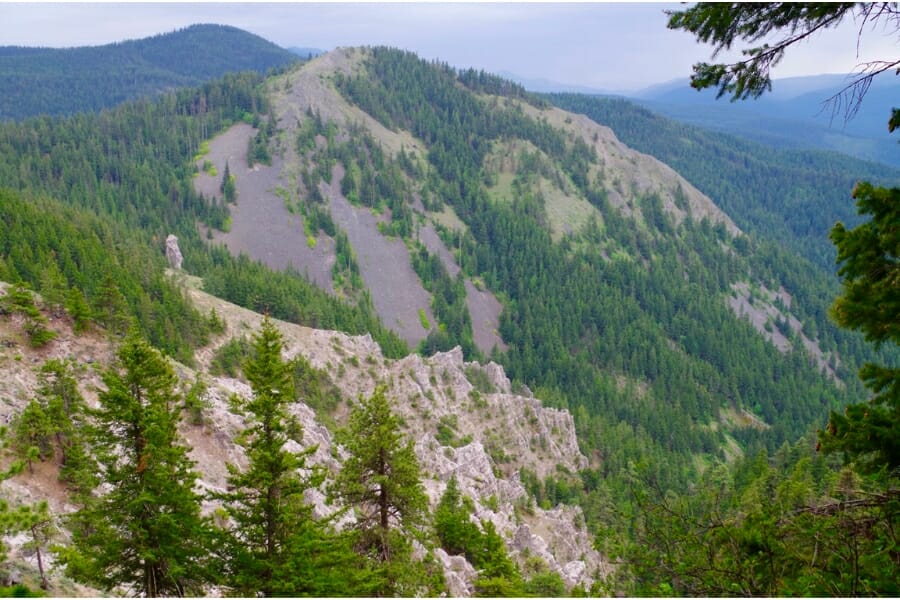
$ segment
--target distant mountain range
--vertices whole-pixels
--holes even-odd
[[[697,91],[690,87],[689,79],[683,78],[651,86],[636,92],[623,92],[566,84],[544,79],[530,79],[507,73],[503,75],[514,80],[530,91],[541,93],[572,93],[626,97],[656,112],[681,122],[715,130],[735,133],[758,142],[786,149],[819,149],[832,150],[862,159],[900,166],[900,149],[887,130],[889,111],[900,94],[900,79],[886,75],[874,80],[854,118],[845,122],[842,105],[835,110],[825,102],[853,80],[849,75],[828,74],[774,80],[772,91],[756,100],[731,102],[726,98],[716,99],[716,90]]]
[[[874,80],[853,120],[845,121],[844,106],[827,104],[828,100],[853,80],[847,75],[821,75],[774,80],[772,91],[755,101],[731,102],[725,98],[716,100],[716,90],[695,91],[686,79],[651,87],[634,94],[634,100],[650,109],[680,121],[712,129],[736,133],[757,141],[783,148],[808,147],[833,150],[864,159],[878,161],[896,166],[900,165],[900,152],[896,137],[892,139],[887,128],[890,108],[895,105],[900,89],[900,82],[895,77],[883,76]]]
[[[506,71],[499,71],[498,74],[502,77],[518,83],[531,92],[542,93],[573,93],[593,95],[625,95],[626,92],[616,90],[604,89],[587,86],[562,83],[544,78],[528,78]]]
[[[230,26],[199,24],[177,31],[148,38],[99,46],[62,49],[0,46],[0,100],[0,120],[25,118],[38,115],[65,115],[111,107],[124,101],[178,87],[197,85],[230,72],[252,70],[260,73],[298,61],[297,55],[251,33]]]

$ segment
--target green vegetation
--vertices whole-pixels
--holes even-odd
[[[75,321],[76,330],[86,330],[92,321],[113,331],[124,331],[130,318],[136,319],[142,331],[155,345],[188,364],[193,362],[193,348],[205,343],[210,332],[209,325],[197,311],[190,306],[182,291],[163,276],[164,256],[134,237],[126,227],[50,199],[35,198],[0,189],[0,280],[33,286],[49,298],[63,298],[66,309]],[[44,341],[52,332],[42,333],[43,322],[40,316],[28,316],[34,326],[29,329],[32,343]],[[24,303],[24,296],[15,292],[3,301]],[[59,274],[59,278],[47,278],[50,272]]]
[[[885,183],[898,180],[899,170],[832,152],[773,148],[728,134],[679,123],[656,114],[625,99],[569,94],[552,94],[544,97],[562,109],[587,115],[596,122],[610,127],[621,141],[634,149],[651,155],[670,166],[710,198],[746,232],[753,234],[768,256],[767,268],[788,278],[815,269],[826,284],[828,297],[832,297],[836,289],[833,275],[835,253],[827,238],[827,232],[837,219],[851,224],[860,222],[848,200],[850,191],[859,179]],[[798,260],[798,255],[814,263]]]
[[[20,123],[0,123],[0,180],[13,191],[1,191],[0,214],[0,278],[39,287],[43,273],[55,262],[69,284],[72,313],[84,327],[89,319],[85,304],[99,324],[121,333],[133,317],[152,344],[189,365],[195,348],[204,343],[210,329],[163,273],[162,242],[170,232],[177,234],[188,271],[204,277],[208,291],[238,304],[310,326],[337,329],[356,334],[371,332],[390,357],[407,354],[405,343],[381,325],[365,298],[351,306],[314,287],[295,272],[276,273],[243,257],[233,258],[222,248],[210,248],[197,231],[197,220],[220,230],[229,224],[228,206],[194,192],[190,159],[198,153],[203,141],[250,114],[268,111],[259,74],[234,74],[196,89],[181,89],[154,101],[140,100],[97,114],[82,114],[64,119],[37,118]],[[141,134],[119,135],[124,131]]]
[[[247,428],[238,436],[238,441],[245,449],[249,463],[244,470],[229,464],[228,493],[216,495],[223,503],[230,525],[223,534],[222,584],[242,596],[334,596],[346,590],[344,584],[331,578],[325,581],[320,571],[337,568],[352,570],[352,553],[349,547],[337,548],[337,536],[326,529],[326,523],[314,520],[311,506],[304,501],[304,492],[321,484],[325,473],[305,463],[315,447],[297,453],[284,450],[287,440],[303,441],[299,423],[288,413],[288,405],[294,401],[294,381],[291,364],[281,358],[282,338],[270,320],[266,319],[252,341],[252,353],[243,370],[253,389],[253,398],[238,404],[238,408],[249,418]],[[298,469],[307,474],[300,477]]]
[[[423,244],[419,243],[416,252],[410,252],[412,265],[425,289],[432,294],[431,308],[439,324],[420,345],[419,352],[427,356],[439,351],[447,351],[460,344],[465,356],[470,359],[480,358],[481,354],[475,345],[473,337],[471,318],[466,302],[466,292],[462,273],[455,280],[451,278],[438,256],[429,253]],[[429,323],[426,328],[427,318],[421,323],[426,330],[432,329]]]
[[[419,317],[421,326],[426,330],[431,330],[431,324],[428,318],[424,309],[420,308],[418,312]]]
[[[566,587],[558,573],[549,573],[546,566],[539,558],[530,573],[527,581],[520,570],[510,558],[503,541],[490,521],[481,521],[480,526],[471,519],[475,508],[471,499],[461,494],[455,475],[449,481],[434,514],[435,531],[443,549],[452,555],[464,555],[480,574],[474,583],[477,596],[498,597],[566,597]]]
[[[744,238],[730,238],[722,226],[687,220],[676,228],[652,195],[639,201],[646,227],[638,227],[607,203],[605,191],[587,177],[595,154],[578,139],[569,138],[542,120],[531,119],[509,102],[480,102],[459,85],[456,71],[392,49],[374,48],[365,75],[339,78],[338,85],[346,95],[389,127],[402,128],[427,141],[430,172],[425,185],[429,197],[445,199],[467,225],[468,234],[445,240],[459,254],[466,273],[508,298],[501,320],[501,334],[511,349],[497,358],[511,376],[537,390],[539,396],[573,411],[584,451],[601,455],[601,472],[611,487],[624,495],[629,464],[651,464],[667,486],[682,487],[696,476],[694,454],[712,461],[723,459],[723,432],[710,426],[723,406],[746,407],[772,426],[766,430],[740,429],[731,432],[746,449],[762,444],[771,449],[806,432],[809,425],[862,393],[845,368],[838,373],[849,384],[843,390],[822,379],[799,344],[785,357],[761,339],[751,327],[732,313],[725,301],[731,284],[753,272],[777,290],[780,282],[764,249],[757,254]],[[497,138],[511,136],[526,140],[560,164],[579,192],[602,213],[603,223],[591,222],[580,232],[553,243],[538,196],[525,194],[507,202],[492,202],[482,187],[482,163]],[[823,350],[838,349],[847,366],[865,352],[857,337],[842,334],[824,318],[829,295],[794,275],[784,283],[812,312]],[[624,252],[634,260],[608,262],[604,250]],[[417,271],[431,270],[438,261],[419,255]],[[646,384],[644,392],[620,384],[623,379]]]
[[[860,183],[853,192],[860,215],[868,215],[869,220],[849,231],[841,222],[832,229],[831,237],[838,249],[839,273],[843,278],[843,292],[834,303],[832,315],[841,326],[862,331],[869,342],[900,346],[900,287],[897,282],[900,271],[900,230],[896,227],[900,219],[900,188],[875,188],[869,183]],[[868,362],[860,369],[860,377],[874,394],[867,402],[849,405],[843,414],[832,411],[827,434],[822,438],[827,450],[843,452],[862,473],[877,475],[879,479],[889,482],[897,477],[900,466],[900,369]]]
[[[259,37],[232,27],[217,25],[195,25],[175,32],[110,45],[67,49],[6,47],[0,55],[0,120],[14,119],[18,120],[39,115],[66,115],[112,107],[126,100],[154,95],[176,87],[195,86],[230,72],[252,70],[261,73],[288,65],[298,60],[295,55]]]
[[[815,452],[808,438],[792,446],[785,445],[773,456],[761,452],[707,472],[690,492],[679,496],[664,493],[652,478],[635,485],[633,523],[635,534],[626,554],[633,595],[672,596],[896,596],[899,590],[896,575],[897,522],[900,517],[900,495],[863,480],[850,468],[841,469],[834,460]]]
[[[412,551],[412,540],[425,541],[429,518],[426,498],[412,442],[403,439],[398,418],[391,411],[384,386],[376,389],[370,398],[361,398],[351,414],[348,427],[339,432],[338,439],[349,453],[333,484],[333,496],[358,513],[352,529],[353,547],[362,555],[367,557],[371,574],[366,590],[370,596],[434,594],[443,588],[442,573],[432,573],[433,565],[414,559]]]
[[[67,519],[72,532],[72,545],[61,553],[68,575],[107,589],[125,584],[146,597],[196,595],[208,578],[204,561],[207,555],[208,525],[200,515],[200,497],[195,491],[197,475],[177,431],[180,416],[177,387],[178,381],[170,362],[132,331],[119,350],[117,363],[103,374],[104,388],[99,395],[100,408],[94,414],[96,427],[92,428],[90,443],[100,465],[101,482],[110,488],[102,495],[81,495],[81,507]]]
[[[864,402],[854,402],[841,411],[832,411],[826,431],[819,431],[814,452],[812,434],[791,446],[785,443],[772,458],[763,451],[708,470],[693,488],[677,495],[666,491],[657,478],[639,469],[634,474],[632,510],[620,513],[630,525],[633,536],[625,551],[628,568],[625,578],[636,595],[747,596],[893,596],[900,592],[896,575],[900,503],[897,417],[900,404],[900,372],[894,368],[896,354],[888,354],[886,364],[866,363],[859,374],[873,395]],[[863,332],[867,340],[896,351],[898,344],[897,246],[898,191],[860,182],[853,190],[862,223],[850,229],[840,222],[830,232],[837,251],[844,288],[832,307],[832,315],[840,326]],[[720,47],[728,47],[737,39],[756,43],[761,34],[783,33],[786,37],[778,45],[745,51],[749,58],[736,65],[696,65],[695,87],[716,86],[735,97],[758,96],[768,86],[768,69],[788,45],[817,29],[833,26],[849,11],[876,20],[885,15],[864,4],[774,5],[700,5],[671,15],[670,27],[683,28]],[[889,127],[895,128],[898,114],[894,108]]]
[[[382,388],[354,409],[345,437],[350,455],[340,473],[327,480],[325,471],[306,462],[316,447],[288,451],[287,442],[303,443],[303,430],[289,407],[299,397],[327,410],[332,392],[326,376],[301,359],[284,361],[282,337],[268,317],[253,337],[242,371],[252,387],[252,397],[233,400],[234,408],[246,417],[246,427],[237,437],[249,460],[244,468],[229,464],[228,491],[197,493],[197,477],[178,429],[183,411],[191,411],[204,391],[202,381],[182,392],[171,362],[131,330],[119,349],[116,363],[104,371],[98,409],[90,410],[78,392],[78,383],[87,373],[55,358],[42,365],[39,395],[11,426],[10,444],[14,453],[25,456],[2,475],[7,478],[26,468],[27,460],[55,463],[79,508],[64,520],[73,534],[70,542],[58,536],[46,502],[12,507],[0,501],[0,529],[6,534],[25,532],[29,537],[24,548],[37,556],[42,588],[50,588],[42,557],[52,550],[71,578],[107,591],[122,585],[148,597],[198,595],[213,586],[246,595],[285,596],[371,596],[404,589],[434,595],[443,589],[442,575],[434,560],[412,558],[413,539],[431,547],[431,519],[411,443],[404,441]],[[330,490],[348,503],[334,518],[352,511],[354,525],[338,532],[331,518],[317,519],[303,495],[309,489]],[[199,516],[203,500],[222,502],[222,508],[208,518]]]
[[[31,346],[37,348],[43,347],[56,338],[56,333],[47,328],[47,320],[36,306],[32,293],[28,290],[18,285],[11,288],[0,301],[0,314],[18,313],[24,316],[25,320],[24,328]]]
[[[339,163],[346,168],[341,190],[353,202],[391,216],[383,232],[405,238],[439,324],[419,351],[462,345],[467,356],[476,356],[465,298],[465,276],[482,282],[505,303],[500,327],[509,352],[491,357],[546,402],[570,409],[591,468],[542,478],[523,468],[519,476],[539,507],[577,501],[605,553],[621,560],[618,588],[637,595],[896,595],[898,412],[896,250],[897,192],[865,185],[855,188],[861,217],[823,210],[851,172],[835,156],[762,152],[755,146],[671,125],[619,101],[558,95],[553,101],[581,108],[659,154],[694,145],[678,169],[734,216],[749,235],[736,237],[708,220],[675,222],[657,195],[628,197],[634,220],[609,203],[600,158],[585,142],[529,115],[545,103],[500,78],[419,60],[408,53],[376,47],[361,71],[335,77],[339,90],[390,128],[407,130],[425,145],[424,162],[401,152],[394,160],[356,126],[339,136],[336,126],[309,112],[295,142],[305,162],[294,195],[311,237],[322,231],[336,240],[335,290],[354,303],[336,300],[291,271],[277,273],[202,240],[196,223],[227,229],[235,181],[226,165],[221,190],[227,202],[199,196],[191,186],[192,158],[204,155],[203,141],[241,120],[259,129],[249,148],[252,162],[267,162],[275,128],[259,75],[243,74],[95,114],[0,124],[0,230],[0,279],[12,282],[0,312],[25,316],[28,339],[35,347],[53,342],[42,310],[124,340],[116,365],[105,372],[98,411],[87,411],[74,383],[83,374],[66,362],[47,362],[38,392],[10,427],[11,474],[53,460],[79,509],[71,518],[72,545],[58,550],[70,576],[107,589],[121,584],[148,595],[200,594],[214,585],[241,595],[425,595],[444,591],[439,568],[429,555],[433,532],[447,551],[461,552],[480,570],[475,590],[485,596],[560,594],[565,586],[536,559],[516,567],[491,523],[471,520],[472,506],[452,480],[431,524],[418,463],[383,386],[358,402],[339,437],[350,455],[332,480],[305,463],[315,448],[285,449],[303,435],[287,407],[300,397],[324,417],[338,405],[330,378],[303,359],[282,360],[282,340],[268,319],[250,342],[236,337],[218,349],[213,369],[251,382],[253,397],[233,404],[249,419],[240,439],[249,463],[231,469],[222,512],[201,519],[195,473],[177,429],[184,409],[202,425],[202,380],[183,393],[162,351],[186,363],[221,325],[197,312],[165,275],[161,245],[168,232],[180,236],[187,271],[203,277],[207,291],[275,318],[353,333],[371,333],[389,358],[409,350],[375,318],[346,234],[335,229],[318,187]],[[783,355],[726,305],[736,282],[747,282],[759,305],[762,287],[789,290],[792,313],[824,351],[842,384],[827,379],[797,338]],[[429,211],[449,205],[465,224],[463,232],[442,236],[464,269],[454,280],[437,257],[414,243],[413,199],[418,194]],[[540,181],[557,179],[599,213],[570,234],[554,236]],[[818,233],[835,214],[850,224],[833,230],[846,290],[832,312],[842,327],[859,330],[882,348],[869,350],[860,334],[844,332],[829,322],[827,306],[836,293]],[[32,549],[44,553],[54,537],[41,506],[1,507],[3,533],[30,532]],[[485,161],[502,139],[528,143],[504,199],[486,191],[495,176]],[[350,523],[343,533],[313,516],[301,495],[315,487],[342,501]],[[443,417],[436,427],[440,444],[462,446],[454,417]],[[495,389],[483,371],[470,368],[474,406]],[[745,410],[766,426],[742,426],[727,417]],[[813,430],[832,420],[818,438],[826,454],[814,453]],[[892,172],[846,163],[875,178]],[[505,461],[504,449],[489,444],[491,455]],[[783,318],[768,327],[790,334]],[[864,361],[863,384],[852,373]]]

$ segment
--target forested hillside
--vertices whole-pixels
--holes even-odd
[[[419,59],[413,53],[379,47],[338,50],[268,76],[247,71],[94,112],[0,122],[0,279],[11,284],[0,306],[9,341],[25,341],[35,362],[59,334],[74,348],[80,335],[110,336],[120,350],[105,370],[85,438],[40,416],[37,407],[62,420],[52,388],[41,388],[36,409],[15,421],[19,474],[36,462],[65,467],[69,441],[84,442],[102,466],[59,473],[78,510],[68,522],[72,545],[60,555],[71,577],[108,589],[125,584],[144,594],[195,594],[217,588],[244,595],[432,594],[454,589],[481,595],[555,595],[584,591],[662,594],[894,593],[896,560],[895,516],[865,499],[891,494],[812,448],[830,413],[868,397],[856,374],[864,361],[892,364],[897,348],[870,349],[861,335],[835,327],[827,311],[838,291],[826,233],[835,218],[859,223],[846,199],[853,178],[892,178],[894,172],[834,155],[762,151],[755,145],[668,122],[626,102],[578,96],[538,97],[497,76]],[[165,537],[173,563],[155,562],[152,543],[141,560],[119,566],[106,533],[129,530],[131,492],[152,494],[190,527],[191,535]],[[595,549],[621,562],[611,578],[595,552],[561,559],[541,553],[527,526],[549,536],[551,516],[595,534]],[[272,268],[260,239],[272,234],[264,218],[290,223],[287,268]],[[201,447],[214,518],[204,521],[183,436]],[[837,547],[846,539],[858,550],[853,577],[842,579],[838,549],[818,563],[818,540]],[[292,328],[291,363],[282,362],[283,341],[268,317],[362,337]],[[165,275],[164,245],[168,234],[178,235],[187,277]],[[121,381],[144,374],[152,380],[146,415],[120,407],[141,405]],[[379,438],[398,463],[391,477],[366,461]],[[394,506],[358,482],[368,477],[398,485]],[[146,465],[142,437],[127,437],[147,424],[160,464]],[[139,483],[117,464],[115,446],[136,448],[133,465]],[[347,514],[303,503],[307,491],[351,509]],[[394,313],[396,299],[414,288],[424,303]],[[499,306],[494,332],[489,318],[475,318],[479,300]],[[99,483],[84,473],[101,475],[116,492],[77,495]],[[467,463],[484,471],[467,474],[461,494],[454,476]],[[156,39],[136,44],[160,44],[173,60],[184,48]],[[258,492],[290,497],[276,512]],[[849,501],[856,529],[833,506]],[[301,273],[302,261],[319,261],[315,278]],[[158,350],[180,362],[179,379]],[[200,371],[218,379],[209,395]],[[579,504],[585,517],[569,512],[559,504]],[[178,495],[153,484],[172,479]],[[344,588],[332,575],[353,571]],[[8,366],[23,361],[3,349]],[[429,472],[413,463],[413,446]]]
[[[582,114],[611,128],[621,140],[630,146],[654,156],[670,165],[718,203],[744,230],[756,234],[760,239],[786,246],[792,254],[803,256],[831,273],[835,271],[835,250],[826,235],[835,222],[858,223],[850,193],[855,183],[861,180],[887,184],[900,180],[900,170],[826,151],[778,149],[729,134],[675,122],[624,99],[567,94],[552,94],[546,98],[563,109]],[[796,271],[799,265],[792,265],[785,270]]]
[[[60,49],[0,46],[0,120],[19,119],[40,115],[65,115],[111,107],[129,99],[153,95],[179,87],[194,86],[227,73],[251,70],[261,73],[290,64],[297,56],[257,36],[232,27],[217,25],[195,25],[178,31],[147,38],[102,46]]]
[[[865,352],[858,338],[839,331],[825,317],[832,293],[815,278],[787,272],[775,249],[745,236],[734,236],[704,220],[685,219],[678,223],[655,194],[635,194],[625,210],[614,207],[602,179],[618,176],[602,169],[602,160],[579,138],[549,125],[549,116],[531,118],[522,105],[473,96],[471,91],[503,93],[502,81],[429,64],[397,51],[373,49],[366,75],[339,78],[337,84],[351,99],[391,128],[402,128],[427,143],[430,171],[423,195],[450,205],[468,228],[452,242],[468,275],[481,277],[489,288],[508,298],[500,329],[510,348],[500,359],[513,376],[576,412],[585,449],[601,453],[603,474],[614,475],[630,461],[651,465],[669,485],[690,480],[694,454],[715,457],[724,445],[723,432],[706,426],[727,411],[751,410],[769,426],[763,431],[738,427],[731,433],[745,443],[758,438],[772,449],[824,418],[827,406],[836,406],[861,393],[849,363]],[[734,283],[744,280],[776,289],[785,284],[795,301],[806,331],[816,331],[823,348],[840,356],[840,387],[823,379],[800,348],[782,355],[730,311],[726,302]],[[543,173],[567,179],[598,211],[581,229],[555,242],[547,226],[552,204],[533,184]],[[494,201],[483,184],[493,176],[486,164],[493,143],[512,137],[526,140],[535,147],[533,160],[520,159],[509,201]]]
[[[366,306],[356,307],[337,301],[294,274],[278,274],[240,257],[234,258],[221,249],[206,247],[197,228],[197,221],[221,225],[227,218],[227,206],[193,192],[191,161],[205,139],[240,119],[251,120],[268,106],[259,86],[263,78],[258,74],[231,75],[200,88],[169,93],[157,100],[140,100],[99,114],[85,113],[63,119],[47,117],[0,125],[0,177],[14,196],[46,197],[66,202],[77,213],[84,212],[97,229],[127,231],[128,243],[108,243],[105,254],[80,248],[92,238],[48,235],[46,243],[38,238],[38,245],[15,244],[3,258],[12,283],[22,281],[43,292],[40,275],[54,261],[66,278],[63,286],[79,290],[91,306],[102,301],[96,282],[82,273],[104,272],[104,261],[132,265],[139,247],[154,249],[157,258],[143,262],[144,278],[161,277],[164,264],[161,253],[166,236],[175,232],[185,255],[185,268],[207,277],[209,286],[225,297],[285,319],[357,333],[371,332],[391,356],[405,353],[404,343],[382,328]],[[166,304],[168,295],[150,295],[142,304],[140,288],[123,286],[119,290],[127,306],[148,335],[160,325],[154,324],[146,304]],[[167,338],[151,335],[152,342],[188,362],[194,346],[178,332]],[[10,222],[14,229],[4,241],[22,240],[36,233],[24,225],[28,212]],[[82,255],[77,263],[70,262],[70,251]],[[75,249],[63,251],[52,248],[53,243]]]

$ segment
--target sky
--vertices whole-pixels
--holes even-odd
[[[340,46],[387,45],[409,50],[426,59],[438,59],[457,67],[473,67],[504,75],[543,80],[613,92],[631,92],[658,83],[689,78],[693,63],[711,60],[711,47],[697,43],[690,33],[667,30],[665,10],[676,10],[683,6],[676,3],[554,3],[408,2],[400,3],[214,2],[118,3],[17,3],[0,0],[0,45],[65,47],[103,44],[170,32],[197,23],[227,24],[249,31],[281,46],[311,47],[327,50]],[[773,74],[777,78],[826,73],[848,73],[864,60],[896,56],[896,33],[866,29],[857,55],[858,24],[848,21],[836,30],[815,34],[809,41],[792,49]]]

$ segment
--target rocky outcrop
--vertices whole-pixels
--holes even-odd
[[[460,348],[426,357],[411,355],[398,360],[386,359],[370,335],[356,336],[277,322],[285,340],[285,357],[301,355],[315,367],[328,371],[346,401],[370,395],[378,385],[386,385],[396,413],[403,419],[406,435],[413,440],[432,509],[440,499],[450,478],[456,476],[461,492],[473,499],[475,521],[490,520],[506,541],[511,555],[523,564],[529,556],[538,556],[552,569],[558,572],[568,585],[583,585],[587,590],[596,578],[609,570],[584,527],[580,508],[560,506],[547,511],[535,506],[519,477],[520,469],[528,469],[542,479],[564,472],[575,473],[589,464],[578,448],[572,416],[567,411],[546,407],[525,388],[515,392],[501,365],[466,362]],[[313,410],[299,402],[292,408],[303,427],[302,447],[317,447],[310,461],[334,471],[339,469],[344,450],[335,444],[331,431],[316,419]],[[210,423],[215,434],[232,438],[236,431],[235,415],[226,414],[228,395],[250,393],[245,384],[231,379],[214,378],[210,387],[211,400]],[[233,334],[258,328],[260,316],[193,289],[188,290],[196,305],[205,311],[213,309],[232,326]],[[451,596],[471,596],[476,572],[464,557],[434,553],[443,565]],[[214,452],[204,455],[197,452],[194,457],[202,474],[220,472],[221,455]],[[317,516],[332,514],[338,507],[326,503],[324,495],[314,491],[307,495]],[[224,479],[204,476],[209,485],[224,485]],[[338,420],[345,417],[348,409],[343,405],[334,417]]]
[[[165,251],[167,260],[171,268],[178,270],[182,268],[183,257],[178,244],[178,239],[174,234],[170,234],[166,239],[166,247]]]
[[[285,340],[284,357],[300,356],[329,373],[344,400],[327,420],[341,423],[347,418],[349,401],[372,393],[377,385],[386,385],[396,413],[403,419],[406,435],[414,441],[426,492],[433,509],[441,497],[451,476],[457,478],[461,492],[474,500],[474,522],[490,521],[506,541],[511,557],[523,564],[537,556],[569,584],[588,587],[607,572],[606,564],[594,549],[579,508],[560,506],[546,511],[536,506],[519,477],[520,469],[527,469],[541,478],[565,472],[574,473],[588,464],[578,448],[572,416],[568,412],[544,406],[526,390],[514,390],[501,365],[466,362],[459,348],[429,357],[411,355],[399,360],[386,359],[370,336],[355,336],[276,322]],[[196,279],[179,272],[176,277],[201,312],[215,311],[227,325],[227,333],[197,355],[197,370],[176,364],[178,374],[188,387],[199,373],[207,383],[206,404],[199,421],[182,423],[182,433],[201,476],[198,486],[207,491],[225,491],[229,464],[244,465],[244,452],[234,441],[244,426],[243,417],[232,410],[233,395],[248,397],[253,391],[243,380],[209,376],[208,369],[216,345],[257,330],[263,317],[199,291]],[[8,416],[23,408],[37,387],[35,369],[46,356],[82,357],[102,368],[113,356],[109,340],[100,336],[76,336],[60,325],[59,336],[43,356],[23,347],[0,351],[7,373],[0,387],[10,401],[0,415]],[[308,461],[336,473],[346,453],[335,441],[332,431],[308,405],[298,401],[290,408],[302,426],[302,440],[290,443],[295,450],[315,448]],[[23,475],[0,483],[7,499],[49,499],[55,513],[73,510],[51,464],[47,463],[32,475]],[[448,555],[439,549],[433,553],[443,566],[450,596],[472,596],[477,573],[464,557]],[[332,514],[341,507],[328,503],[323,490],[310,490],[306,497],[319,518]],[[95,404],[99,377],[93,370],[81,384],[90,404]],[[19,541],[9,540],[13,556],[19,556]],[[215,503],[207,501],[204,511],[215,511]],[[11,357],[23,352],[22,360]]]

